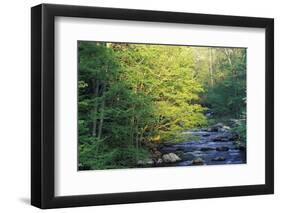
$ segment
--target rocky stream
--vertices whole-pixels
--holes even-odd
[[[163,166],[183,166],[206,165],[235,164],[241,164],[246,163],[246,146],[237,142],[237,134],[231,132],[229,128],[220,124],[208,129],[203,129],[191,131],[186,131],[182,134],[192,134],[190,135],[195,136],[199,139],[195,141],[182,142],[176,144],[168,143],[164,143],[158,146],[155,152],[158,156],[152,160],[148,160],[147,162],[140,162],[143,164],[160,167]]]

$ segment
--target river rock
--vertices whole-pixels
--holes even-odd
[[[218,132],[229,132],[230,131],[230,127],[228,126],[223,126],[220,128],[218,128]]]
[[[228,151],[230,149],[227,147],[223,146],[222,147],[218,147],[217,146],[216,151]]]
[[[212,137],[211,141],[212,140],[218,142],[224,142],[233,141],[237,139],[238,137],[236,133],[226,132],[224,132],[224,133],[216,135],[217,136]]]
[[[157,165],[158,163],[158,165],[163,163],[163,161],[160,157],[156,162]]]
[[[192,164],[195,165],[204,165],[205,162],[204,161],[202,158],[197,158],[193,160],[192,159]]]
[[[184,147],[183,153],[184,152],[192,152],[200,150],[197,148],[199,147],[194,146],[188,146]]]
[[[226,160],[225,157],[221,156],[220,157],[216,157],[211,160],[213,161],[225,161]]]
[[[137,164],[141,166],[150,166],[154,164],[154,161],[153,160],[148,158],[149,159],[139,160],[138,159]]]
[[[184,148],[186,147],[182,146],[177,146],[176,152],[177,151],[184,151]]]
[[[194,154],[190,153],[184,153],[181,158],[183,159],[181,160],[187,161],[191,161],[195,159],[196,157]]]
[[[205,113],[205,116],[208,118],[213,116],[214,114],[214,112],[209,111]]]
[[[199,149],[201,150],[199,151],[210,151],[215,149],[216,148],[208,147],[203,147]]]
[[[218,142],[225,142],[229,141],[229,139],[228,135],[225,135],[221,134],[223,135],[218,135],[212,138],[213,141]]]
[[[222,123],[218,123],[214,125],[207,130],[210,132],[228,132],[232,129],[230,127],[225,125]]]
[[[233,133],[229,133],[229,140],[233,140],[232,141],[240,139],[239,138],[239,134],[235,132],[231,132]]]
[[[238,119],[229,119],[229,124],[231,127],[235,127],[240,126],[238,125],[242,122]]]
[[[184,154],[184,152],[182,151],[176,151],[175,153],[178,157],[182,159],[182,157]]]
[[[218,132],[220,128],[222,128],[224,125],[222,123],[218,123],[209,128],[210,131],[213,132]]]
[[[178,157],[180,156],[178,156],[174,153],[170,153],[168,154],[164,154],[162,157],[162,158],[165,163],[174,163],[182,160]]]
[[[161,158],[162,153],[159,151],[157,150],[153,152],[153,159],[156,159]]]

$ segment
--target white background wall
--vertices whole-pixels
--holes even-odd
[[[40,210],[29,205],[30,189],[30,7],[43,2],[35,0],[23,1],[10,0],[1,2],[0,13],[1,30],[0,35],[0,61],[1,65],[0,72],[0,140],[1,144],[0,153],[1,170],[0,179],[0,212],[39,212]],[[275,116],[275,129],[276,133],[275,140],[275,195],[241,197],[231,198],[207,199],[187,201],[160,202],[156,203],[134,204],[76,208],[50,210],[50,212],[124,212],[214,212],[267,212],[278,212],[281,207],[281,170],[280,166],[281,156],[277,150],[281,150],[280,139],[281,118],[280,120],[281,106],[280,86],[281,78],[280,71],[281,65],[278,59],[281,54],[280,38],[281,34],[281,24],[280,1],[268,0],[260,1],[248,0],[204,0],[165,0],[118,0],[82,0],[78,1],[72,0],[61,0],[53,1],[45,0],[44,3],[75,4],[94,6],[117,7],[141,9],[160,10],[217,14],[254,16],[275,18]]]

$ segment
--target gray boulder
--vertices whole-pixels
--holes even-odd
[[[174,163],[182,160],[178,157],[180,156],[178,156],[174,153],[168,153],[170,154],[165,154],[162,156],[162,160],[166,163]]]

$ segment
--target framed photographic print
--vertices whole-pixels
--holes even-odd
[[[42,208],[51,208],[145,202],[267,194],[273,193],[274,187],[274,20],[269,18],[260,18],[154,11],[43,4],[31,8],[31,19],[32,59],[31,68],[32,84],[31,197],[32,205]]]

